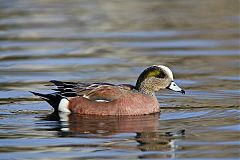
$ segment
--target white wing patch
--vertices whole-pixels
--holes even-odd
[[[103,99],[97,99],[93,101],[97,102],[110,102],[110,101]],[[90,100],[90,97],[84,94],[83,97]]]
[[[83,97],[84,98],[89,99],[89,96],[88,96],[84,94]]]
[[[98,100],[94,100],[97,102],[111,102],[107,100],[102,100],[100,99]]]

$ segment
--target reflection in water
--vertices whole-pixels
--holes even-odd
[[[131,116],[106,116],[84,115],[77,114],[57,113],[54,112],[43,119],[50,121],[58,121],[60,124],[47,130],[54,130],[58,131],[58,136],[63,137],[89,137],[87,138],[104,136],[108,137],[119,134],[126,133],[136,133],[136,136],[130,141],[134,141],[138,143],[137,148],[142,151],[152,151],[173,152],[163,156],[163,157],[168,158],[174,158],[175,153],[174,152],[177,148],[176,141],[179,141],[185,135],[185,130],[181,130],[174,132],[167,132],[159,131],[159,113],[149,115]]]
[[[69,114],[64,113],[56,114],[58,113],[53,113],[48,116],[47,116],[46,120],[51,120],[55,121],[58,120],[60,124],[60,129],[63,133],[65,136],[66,132],[68,132],[72,134],[78,135],[79,134],[92,134],[111,135],[121,133],[125,133],[148,132],[157,132],[157,131],[159,127],[159,113],[155,114],[146,115],[138,116],[99,116],[91,115]]]
[[[177,147],[178,146],[174,143],[178,140],[182,138],[185,134],[185,130],[180,130],[176,132],[168,132],[164,133],[156,132],[149,132],[137,133],[136,138],[136,140],[139,144],[139,149],[143,151],[175,151],[175,150]]]

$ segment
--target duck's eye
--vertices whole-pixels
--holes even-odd
[[[161,72],[155,77],[160,78],[165,78],[166,76],[167,75],[163,72]]]

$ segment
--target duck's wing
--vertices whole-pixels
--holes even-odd
[[[120,98],[125,96],[127,94],[132,92],[130,88],[128,86],[116,85],[99,85],[99,86],[87,92],[83,97],[84,97],[92,101],[103,102],[109,102]]]
[[[53,80],[49,82],[53,83],[57,88],[55,89],[53,89],[63,96],[67,97],[82,96],[87,96],[94,95],[98,94],[98,95],[104,91],[114,90],[118,89],[129,90],[131,90],[135,88],[133,86],[128,84],[116,85],[109,83],[91,83],[73,82],[65,82]]]

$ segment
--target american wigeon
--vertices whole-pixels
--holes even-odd
[[[100,115],[139,115],[155,113],[160,112],[160,107],[157,99],[154,93],[165,88],[185,94],[185,91],[183,90],[175,84],[172,71],[168,67],[161,65],[155,65],[147,68],[140,74],[137,81],[135,86],[128,84],[124,84],[116,85],[108,83],[81,83],[71,82],[51,81],[57,88],[54,93],[48,94],[43,94],[34,92],[30,92],[40,97],[47,102],[53,107],[55,111],[60,112],[77,113],[81,114]]]

